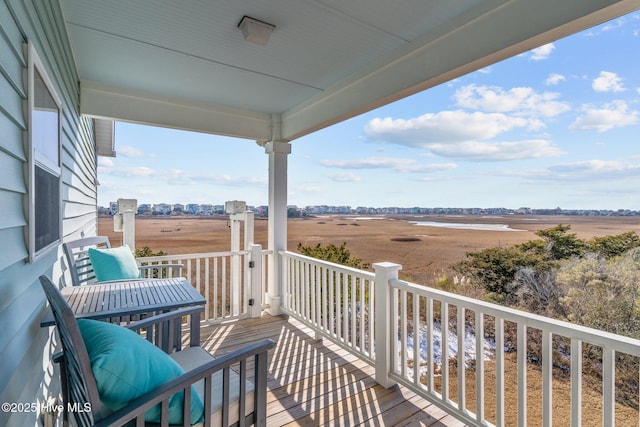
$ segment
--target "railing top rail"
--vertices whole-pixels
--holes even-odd
[[[242,250],[240,251],[210,252],[206,253],[190,253],[184,254],[166,255],[160,256],[140,257],[136,258],[138,261],[145,262],[166,261],[199,258],[222,257],[236,255],[245,255],[251,252],[247,250]]]
[[[640,340],[558,320],[494,304],[436,289],[423,286],[400,280],[390,280],[390,286],[398,288],[403,288],[418,295],[431,298],[493,316],[517,323],[523,323],[532,328],[550,331],[555,334],[569,338],[573,338],[635,356],[640,356]]]
[[[329,266],[335,270],[337,270],[369,279],[374,281],[375,277],[375,273],[367,271],[334,263],[303,255],[288,251],[280,251],[279,254],[287,257],[299,259],[307,261],[311,263],[325,265]]]

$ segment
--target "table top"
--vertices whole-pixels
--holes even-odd
[[[78,286],[71,286],[63,288],[61,292],[69,303],[77,318],[99,319],[168,310],[197,305],[203,305],[206,301],[186,278],[168,278],[166,279],[144,279],[140,280],[107,282]],[[41,326],[50,326],[55,324],[52,314],[48,312],[41,321]]]

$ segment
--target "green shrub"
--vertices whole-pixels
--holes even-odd
[[[551,228],[538,231],[535,233],[545,241],[545,248],[551,260],[561,260],[584,254],[587,247],[587,243],[584,240],[578,239],[576,233],[567,233],[570,229],[570,225],[560,224]]]
[[[544,270],[540,271],[530,267],[523,267],[517,271],[514,282],[517,288],[518,305],[530,311],[552,317],[564,317],[564,309],[560,303],[560,299],[563,295],[561,290],[556,283],[556,273],[552,270]]]
[[[154,253],[149,247],[146,246],[141,249],[136,249],[135,252],[135,257],[138,258],[145,257],[162,256],[167,255],[167,253],[161,250],[157,252]]]
[[[608,258],[618,256],[631,250],[632,249],[640,247],[640,237],[635,231],[631,231],[613,236],[595,237],[588,243],[592,251],[600,254]]]
[[[149,247],[145,246],[145,247],[135,250],[135,257],[138,258],[161,256],[168,255],[167,253],[161,250],[157,252],[153,252]],[[160,268],[154,268],[147,273],[153,278],[162,278],[167,277],[167,271]],[[163,261],[159,264],[169,264],[169,261]],[[150,263],[145,262],[141,262],[141,265],[145,266]]]
[[[300,254],[323,260],[359,269],[369,269],[369,264],[363,261],[362,259],[352,256],[350,251],[346,247],[346,242],[344,242],[339,246],[331,243],[323,247],[319,242],[316,246],[306,246],[301,243],[298,243],[297,249]]]
[[[560,224],[554,227],[537,231],[536,235],[542,238],[507,247],[495,247],[465,254],[467,259],[454,265],[453,269],[469,278],[486,291],[490,300],[498,303],[511,305],[519,303],[528,309],[546,314],[553,312],[562,312],[561,307],[556,303],[561,294],[555,284],[554,273],[565,260],[584,255],[590,247],[597,246],[609,253],[619,253],[623,248],[632,246],[636,240],[625,234],[616,238],[599,240],[592,244],[578,238],[576,234],[569,232],[571,226]]]
[[[454,265],[453,269],[471,280],[486,291],[490,300],[503,304],[513,304],[517,302],[517,296],[518,284],[514,282],[516,274],[521,267],[530,267],[544,270],[549,268],[549,264],[541,249],[541,245],[530,242],[526,244],[507,247],[495,247],[465,254],[467,259]]]
[[[566,313],[567,320],[579,324],[614,333],[640,338],[640,297],[638,285],[640,281],[640,263],[629,257],[616,257],[608,260],[601,255],[594,254],[570,261],[559,270],[557,277],[558,284],[563,288],[564,296],[559,299]]]

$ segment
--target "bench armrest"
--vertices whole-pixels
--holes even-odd
[[[127,325],[126,327],[140,334],[149,341],[167,353],[182,350],[182,343],[181,339],[182,335],[183,321],[183,317],[189,317],[190,339],[189,346],[200,346],[200,316],[204,310],[204,306],[196,306],[167,312],[145,318]]]
[[[204,416],[211,414],[212,375],[216,372],[230,369],[234,365],[240,362],[244,366],[251,357],[255,357],[254,406],[254,410],[247,420],[248,424],[266,426],[266,393],[267,371],[267,352],[276,345],[272,340],[264,340],[250,345],[210,361],[191,370],[158,388],[137,398],[122,408],[96,423],[94,427],[118,426],[136,420],[139,425],[144,425],[143,419],[145,411],[160,403],[163,420],[168,419],[168,400],[174,394],[181,391],[185,391],[185,402],[190,402],[191,385],[203,379],[205,395],[201,397],[204,404]],[[185,405],[184,414],[184,427],[189,426],[190,421],[189,412],[189,405]],[[240,369],[239,380],[241,384],[246,381],[246,369]],[[223,377],[228,378],[228,372],[224,372]],[[240,404],[238,408],[244,408],[245,404]],[[224,388],[228,390],[227,383]],[[219,397],[224,400],[225,396]],[[226,413],[229,416],[228,409]]]

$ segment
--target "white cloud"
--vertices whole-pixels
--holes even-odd
[[[622,84],[622,80],[616,73],[605,71],[601,71],[599,77],[593,80],[592,84],[592,88],[597,92],[621,92],[625,90]]]
[[[112,159],[107,157],[101,156],[99,156],[98,159],[98,166],[101,167],[109,168],[114,166],[114,163]]]
[[[323,187],[308,185],[291,185],[288,189],[288,196],[297,196],[313,194],[323,194],[328,192]]]
[[[134,158],[138,158],[145,157],[145,155],[143,151],[137,148],[129,146],[123,145],[124,146],[117,147],[117,154],[125,157]]]
[[[333,167],[347,169],[393,169],[397,170],[408,166],[415,163],[414,159],[396,158],[371,157],[352,160],[320,160],[321,164],[328,167]]]
[[[548,43],[550,44],[547,44],[532,50],[531,54],[532,52],[531,59],[538,61],[539,60],[544,60],[549,58],[552,52],[555,48],[554,44],[552,43]]]
[[[348,173],[344,173],[336,174],[329,175],[329,178],[335,182],[358,182],[362,179],[357,175],[353,173],[349,172]]]
[[[504,142],[466,141],[453,144],[433,144],[429,147],[432,152],[440,156],[469,161],[503,161],[536,158],[555,157],[563,154],[562,150],[555,146],[551,142],[544,140],[530,140],[526,141]]]
[[[170,185],[214,184],[231,186],[246,185],[266,185],[268,181],[266,177],[235,177],[225,174],[217,174],[195,173],[188,171],[178,169],[166,170],[159,170],[146,167],[115,167],[102,169],[98,173],[115,177],[126,178],[147,178],[156,182],[163,182]]]
[[[454,169],[458,167],[456,163],[438,163],[440,164],[435,164],[417,165],[408,169],[409,172],[419,172],[430,173],[441,172]]]
[[[153,169],[146,167],[113,167],[105,171],[100,172],[107,172],[109,175],[125,177],[147,177],[158,176],[159,172]]]
[[[624,18],[620,18],[615,20],[608,23],[602,27],[602,31],[604,32],[613,30],[621,27],[624,26],[625,22],[626,22]]]
[[[406,158],[369,157],[365,158],[350,160],[321,160],[320,163],[325,166],[346,169],[390,169],[399,172],[418,172],[430,173],[444,171],[456,168],[458,166],[452,163],[436,164],[426,164],[422,165],[417,163],[416,159]]]
[[[401,145],[429,149],[431,154],[456,159],[478,161],[498,161],[529,158],[554,157],[564,153],[549,141],[540,139],[519,141],[487,141],[507,131],[519,128],[538,128],[544,125],[536,120],[529,120],[498,113],[484,113],[478,112],[470,113],[459,111],[446,111],[435,114],[427,114],[410,120],[387,118],[383,119],[377,118],[370,121],[364,131],[370,139]]]
[[[384,141],[406,146],[428,148],[429,144],[436,143],[461,141],[479,139],[489,139],[509,130],[526,127],[529,123],[525,118],[512,117],[498,113],[483,113],[479,112],[469,113],[459,110],[455,111],[444,111],[436,114],[430,113],[411,119],[374,118],[365,126],[365,134],[371,139]]]
[[[521,115],[549,117],[557,116],[571,109],[568,103],[557,101],[561,94],[550,92],[537,93],[532,87],[518,87],[507,90],[494,86],[484,86],[468,85],[456,90],[454,98],[459,106],[485,111],[506,113],[511,112]]]
[[[566,77],[563,75],[557,73],[553,73],[548,76],[548,77],[544,83],[548,86],[553,86],[557,85],[561,82],[566,81]]]
[[[619,161],[611,160],[587,160],[555,165],[543,169],[512,171],[503,171],[498,173],[502,175],[521,178],[531,181],[556,181],[560,182],[575,181],[604,181],[618,179],[640,178],[640,162]]]
[[[600,132],[604,132],[614,128],[622,127],[632,125],[639,123],[640,117],[640,112],[630,109],[625,101],[614,101],[614,102],[606,104],[601,108],[596,108],[589,106],[583,107],[583,114],[576,119],[569,127],[570,130],[576,130],[587,131],[594,130]]]
[[[618,161],[594,160],[590,160],[586,161],[581,161],[553,166],[549,168],[549,170],[561,173],[577,173],[582,174],[586,173],[591,174],[616,174],[632,172],[634,174],[640,173],[640,164],[626,163]]]
[[[636,177],[640,177],[640,163],[632,163],[617,161],[593,160],[556,165],[548,168],[550,178],[566,180],[591,180],[618,179]]]

